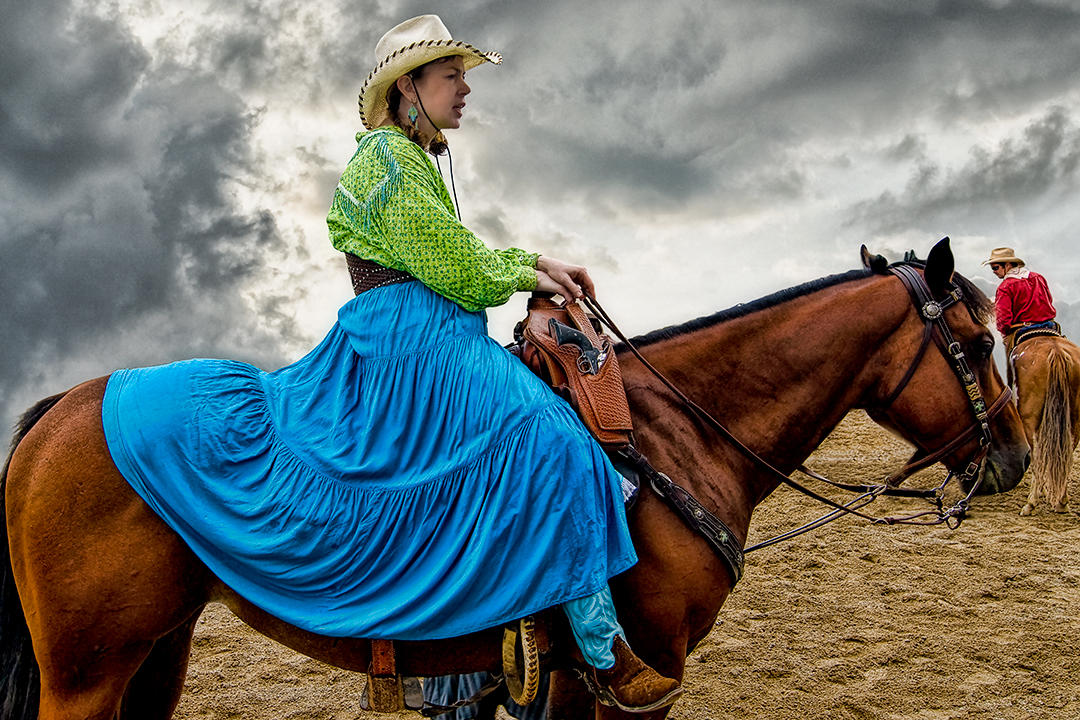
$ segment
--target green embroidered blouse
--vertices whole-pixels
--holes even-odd
[[[430,288],[471,311],[504,304],[516,291],[535,289],[537,254],[514,248],[490,249],[458,221],[447,187],[427,154],[397,127],[388,126],[357,135],[358,148],[346,168],[337,187],[327,220],[332,245],[338,249],[398,270],[409,272]]]

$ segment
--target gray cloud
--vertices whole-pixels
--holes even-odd
[[[1042,3],[971,2],[793,4],[784,2],[666,3],[661,11],[654,4],[623,2],[617,15],[605,4],[575,9],[571,24],[562,5],[546,4],[494,33],[505,35],[507,62],[482,80],[493,99],[476,99],[490,114],[489,151],[477,161],[520,192],[558,203],[584,185],[608,202],[635,209],[657,210],[720,195],[726,203],[754,202],[770,187],[784,200],[804,192],[793,153],[809,139],[833,138],[838,144],[907,122],[912,127],[922,120],[944,126],[975,113],[1008,112],[1073,81],[1080,69],[1080,11]]]
[[[1055,108],[1024,129],[1020,136],[1008,138],[996,148],[972,147],[968,161],[958,169],[943,168],[923,157],[902,193],[888,192],[875,199],[860,203],[853,209],[850,220],[851,224],[869,224],[878,232],[894,232],[906,227],[915,220],[921,222],[948,217],[952,223],[960,223],[968,233],[986,232],[986,225],[998,222],[999,213],[987,212],[988,207],[1003,203],[1018,205],[1051,192],[1068,194],[1068,189],[1075,188],[1078,178],[1077,169],[1080,164],[1080,130],[1063,108]]]
[[[0,157],[4,159],[2,173],[41,192],[59,192],[84,179],[84,173],[97,172],[101,165],[125,162],[125,140],[114,124],[123,112],[123,103],[149,62],[147,54],[115,25],[94,16],[72,13],[65,3],[55,2],[12,4],[6,11],[0,39]],[[71,32],[62,33],[60,19],[71,19]],[[92,44],[79,39],[93,37]]]
[[[795,2],[788,0],[529,2],[525,0],[468,0],[435,9],[459,38],[506,55],[503,67],[474,70],[458,181],[466,222],[494,244],[532,247],[635,279],[635,256],[681,268],[649,267],[650,278],[669,271],[682,278],[671,321],[711,311],[748,283],[796,282],[839,257],[850,268],[860,241],[902,251],[912,238],[951,234],[959,257],[986,238],[1004,245],[1010,223],[1040,237],[1041,248],[1063,247],[1078,218],[1063,208],[1077,184],[1078,136],[1074,82],[1080,71],[1080,10],[1074,2],[978,0]],[[360,129],[354,101],[382,31],[433,6],[419,0],[210,3],[152,45],[139,40],[133,26],[157,18],[172,0],[126,0],[130,15],[76,0],[8,3],[0,29],[0,304],[0,418],[11,418],[20,404],[112,367],[204,355],[242,358],[272,368],[309,339],[293,318],[312,269],[324,262],[299,235],[297,220],[278,210],[277,197],[316,217],[324,211],[349,149],[319,135],[323,128],[289,126],[289,111],[300,106]],[[942,157],[936,140],[948,132],[1030,116],[1038,119],[997,146],[974,135]],[[728,265],[755,269],[712,282],[721,249]],[[573,210],[596,221],[598,229],[562,226]],[[279,148],[259,145],[258,133],[269,124]],[[696,229],[692,237],[655,235],[668,227]]]
[[[64,2],[23,4],[4,20],[0,66],[6,69],[0,87],[0,182],[5,188],[0,243],[0,335],[0,413],[11,418],[31,392],[54,392],[83,378],[75,372],[101,373],[125,364],[148,363],[228,351],[270,364],[280,361],[280,343],[294,333],[290,320],[277,309],[280,298],[270,293],[252,304],[244,295],[246,283],[266,272],[267,259],[281,251],[283,241],[271,211],[241,206],[228,187],[237,179],[259,172],[248,143],[256,116],[243,100],[204,71],[165,59],[155,63],[117,17],[97,17]]]

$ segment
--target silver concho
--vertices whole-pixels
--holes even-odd
[[[934,301],[929,301],[923,307],[922,312],[925,318],[931,320],[935,320],[941,316],[943,311],[941,305]]]

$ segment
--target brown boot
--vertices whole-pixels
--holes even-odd
[[[646,664],[635,655],[620,635],[616,637],[612,647],[616,662],[611,668],[604,670],[593,668],[594,677],[599,690],[598,697],[602,703],[615,706],[626,712],[637,713],[649,712],[672,704],[683,692],[678,681],[663,676]]]

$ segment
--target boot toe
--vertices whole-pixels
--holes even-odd
[[[682,687],[678,681],[663,676],[650,668],[638,674],[628,682],[617,688],[610,688],[616,706],[627,712],[649,712],[672,704],[682,693]]]

